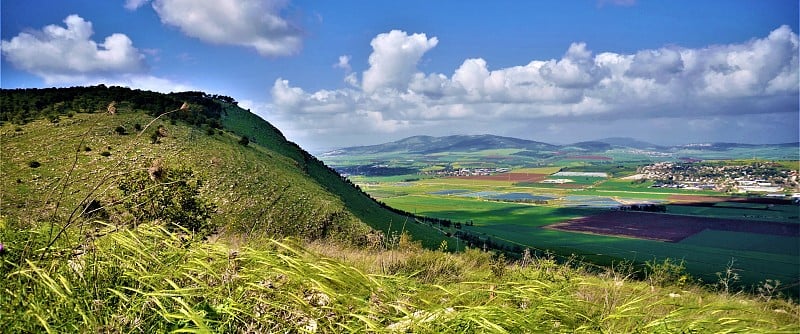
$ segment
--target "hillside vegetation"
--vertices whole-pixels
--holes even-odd
[[[636,280],[632,263],[618,263],[607,269],[590,268],[572,260],[561,264],[549,255],[526,252],[518,262],[510,263],[501,255],[474,249],[449,254],[456,242],[439,231],[380,205],[298,146],[286,140],[277,129],[237,105],[232,98],[195,92],[162,95],[111,86],[38,90],[2,90],[0,188],[0,330],[8,333],[123,332],[149,333],[274,332],[510,332],[699,332],[794,333],[800,331],[800,306],[777,296],[775,289],[767,284],[757,295],[739,295],[695,287],[679,266],[668,261],[650,264],[645,280]]]
[[[117,189],[118,182],[131,174],[146,171],[158,159],[165,169],[190,168],[203,184],[199,196],[214,206],[209,222],[221,232],[238,235],[297,236],[311,239],[325,237],[363,244],[370,229],[400,231],[408,218],[386,210],[295,144],[287,141],[278,130],[255,115],[238,107],[233,99],[196,92],[165,94],[130,90],[126,88],[97,86],[82,88],[53,89],[3,90],[1,119],[6,121],[0,129],[3,150],[2,209],[5,216],[20,223],[59,222],[75,219],[88,224],[93,218],[78,215],[90,202],[97,201],[109,215],[108,220],[117,224],[126,224],[125,212],[119,206],[124,199]],[[444,237],[422,225],[405,224],[405,229],[429,247],[437,247]],[[249,144],[242,145],[243,137],[248,137]],[[180,110],[185,102],[188,109]]]
[[[800,328],[800,309],[797,305],[765,295],[760,299],[711,292],[690,286],[656,280],[648,282],[630,280],[624,266],[598,274],[589,274],[580,266],[559,265],[549,258],[529,258],[510,266],[486,252],[471,250],[457,255],[421,249],[403,237],[387,250],[357,250],[320,242],[305,245],[289,240],[250,240],[245,247],[232,247],[222,243],[188,243],[179,236],[153,224],[146,224],[93,239],[90,248],[77,255],[26,261],[18,266],[10,266],[6,256],[0,298],[0,327],[9,332],[138,332],[142,333],[165,332],[203,333],[218,332],[317,332],[512,333],[537,332],[634,333],[796,333]],[[26,237],[37,238],[32,231]]]

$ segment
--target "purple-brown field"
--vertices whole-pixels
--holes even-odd
[[[655,240],[670,242],[678,242],[694,234],[706,229],[797,237],[800,233],[800,225],[774,222],[753,221],[664,214],[654,213],[619,211],[610,211],[600,214],[572,219],[564,222],[549,225],[548,228],[577,232]]]

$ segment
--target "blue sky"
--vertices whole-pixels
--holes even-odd
[[[200,90],[230,96],[278,127],[292,140],[313,151],[342,146],[375,144],[414,135],[497,134],[560,144],[622,135],[663,144],[717,141],[767,143],[798,141],[798,1],[648,1],[626,0],[544,1],[329,1],[237,0],[54,0],[2,1],[2,88],[113,84],[160,91]]]

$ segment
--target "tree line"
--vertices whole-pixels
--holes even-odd
[[[157,116],[165,112],[180,108],[184,103],[188,103],[191,113],[173,113],[167,116],[173,120],[179,120],[198,126],[206,125],[210,128],[222,129],[221,117],[224,112],[224,103],[236,105],[237,103],[232,97],[193,91],[164,94],[155,92],[116,86],[100,85],[86,87],[44,88],[0,89],[0,124],[8,122],[20,125],[39,119],[47,119],[57,123],[60,116],[73,116],[77,113],[86,113],[107,112],[109,105],[113,104],[117,110],[141,110],[152,116]]]

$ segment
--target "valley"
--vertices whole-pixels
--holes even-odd
[[[470,247],[490,247],[520,255],[524,249],[553,254],[563,260],[574,257],[595,265],[608,266],[621,260],[642,264],[654,260],[675,259],[683,261],[689,273],[705,282],[714,282],[731,262],[740,275],[738,285],[752,285],[767,279],[776,279],[796,288],[800,275],[800,208],[797,204],[797,151],[789,145],[690,145],[663,147],[630,140],[623,141],[637,147],[620,146],[621,139],[609,144],[557,146],[540,143],[534,144],[545,150],[526,155],[528,160],[519,158],[520,147],[533,145],[522,140],[499,140],[491,136],[472,136],[470,145],[458,137],[442,137],[428,140],[448,149],[455,147],[460,151],[432,151],[430,144],[424,154],[412,145],[401,145],[410,139],[384,145],[385,152],[372,145],[368,153],[361,148],[343,149],[321,157],[340,172],[346,170],[349,179],[378,200],[403,211],[450,221],[443,229]],[[396,170],[407,174],[383,176],[388,170]]]

